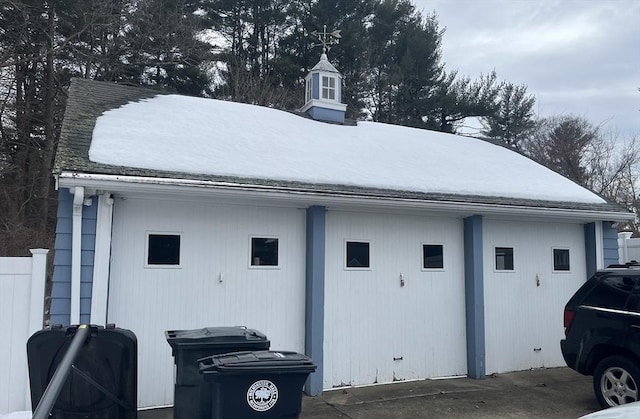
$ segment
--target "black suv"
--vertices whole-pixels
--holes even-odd
[[[593,386],[596,397],[601,406],[606,407],[624,404],[640,400],[639,390],[640,380],[640,264],[633,262],[623,265],[611,265],[606,269],[600,270],[582,286],[566,304],[564,315],[565,339],[561,340],[561,349],[567,365],[583,375],[593,375]]]

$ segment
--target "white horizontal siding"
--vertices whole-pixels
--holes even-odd
[[[304,211],[292,208],[272,208],[216,205],[135,199],[116,199],[114,211],[111,276],[109,296],[108,320],[120,327],[130,329],[138,336],[139,354],[139,407],[170,405],[173,400],[173,361],[170,348],[164,337],[164,330],[181,330],[214,326],[246,326],[266,333],[274,349],[304,352],[304,302],[305,264]],[[146,231],[161,232],[179,232],[181,236],[181,268],[144,268]],[[279,268],[249,269],[249,241],[252,236],[279,237]]]
[[[383,214],[364,214],[331,211],[327,212],[325,309],[324,387],[366,384],[466,373],[466,361],[462,221],[454,218],[437,218]],[[364,270],[345,270],[345,240],[370,241],[371,268]],[[443,244],[445,263],[445,270],[426,272],[421,269],[423,243]],[[404,286],[399,283],[402,275]]]
[[[537,367],[552,367],[565,365],[560,350],[560,340],[564,337],[563,318],[563,307],[571,296],[586,279],[584,229],[583,225],[554,223],[484,220],[483,231],[485,263],[484,271],[486,353],[486,373],[522,370]],[[514,247],[514,272],[496,271],[494,264],[494,247]],[[554,247],[570,249],[570,272],[553,273],[552,251]]]

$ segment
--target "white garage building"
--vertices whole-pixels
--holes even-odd
[[[51,313],[52,324],[109,323],[132,330],[139,339],[139,407],[171,405],[173,398],[173,361],[164,330],[243,325],[265,332],[274,347],[308,354],[319,367],[307,382],[307,392],[313,395],[334,387],[458,375],[481,378],[490,373],[563,365],[558,342],[563,337],[562,311],[567,298],[598,268],[617,261],[616,222],[632,219],[633,215],[513,151],[477,139],[378,123],[345,121],[338,72],[323,58],[308,78],[308,100],[303,115],[243,104],[165,94],[150,90],[76,78],[72,83],[54,170],[60,192]],[[322,83],[333,76],[339,80],[332,99],[323,96]]]

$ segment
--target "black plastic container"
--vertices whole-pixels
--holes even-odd
[[[89,335],[82,345],[52,409],[49,418],[72,419],[128,419],[137,418],[137,339],[133,332],[110,325],[106,327],[91,325]],[[32,406],[35,410],[55,372],[75,336],[78,326],[53,326],[37,332],[30,337],[27,343],[27,352]]]
[[[211,392],[207,387],[199,370],[198,359],[210,356],[239,351],[268,350],[271,343],[265,335],[258,331],[241,327],[209,327],[201,329],[165,331],[165,336],[172,349],[176,368],[175,375],[173,419],[207,419],[211,417]]]
[[[210,389],[212,393],[212,419],[256,418],[283,419],[298,418],[301,410],[303,386],[309,374],[316,370],[316,365],[306,356],[295,352],[277,351],[256,351],[231,353],[204,358],[200,360],[200,370],[205,381],[211,384]]]

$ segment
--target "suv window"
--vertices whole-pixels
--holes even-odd
[[[604,277],[592,290],[585,298],[582,304],[593,306],[622,310],[626,309],[627,301],[635,285],[635,279],[631,277],[614,275],[610,275]]]

